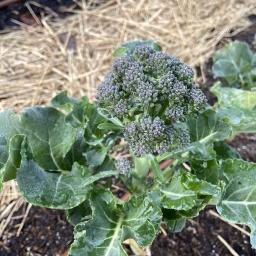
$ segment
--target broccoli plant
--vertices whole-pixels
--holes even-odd
[[[0,187],[4,181],[16,179],[20,191],[27,201],[34,205],[65,210],[69,221],[74,227],[74,240],[68,253],[73,256],[83,255],[122,256],[127,254],[122,242],[133,239],[140,247],[148,246],[153,242],[163,223],[173,232],[179,232],[184,226],[187,219],[197,216],[202,209],[209,204],[214,205],[223,218],[231,222],[248,225],[251,230],[251,245],[256,248],[256,196],[255,192],[256,164],[242,160],[237,152],[224,142],[240,131],[233,123],[228,121],[225,112],[220,113],[207,104],[205,97],[193,80],[193,69],[175,57],[163,52],[160,46],[152,41],[133,41],[125,44],[115,51],[116,58],[109,73],[98,87],[98,93],[96,101],[92,103],[85,97],[77,99],[68,96],[66,92],[62,92],[53,99],[50,106],[37,106],[25,109],[19,116],[8,110],[0,114]]]
[[[215,76],[221,78],[223,81],[224,85],[243,89],[248,90],[255,87],[256,77],[256,56],[251,50],[248,44],[244,42],[235,41],[231,42],[221,49],[216,52],[213,57],[213,72]]]
[[[242,132],[256,132],[256,93],[255,89],[256,85],[256,55],[252,52],[247,43],[236,41],[235,42],[231,42],[223,48],[216,52],[213,57],[213,74],[222,80],[215,83],[211,90],[218,98],[218,102],[215,107],[220,115],[226,118],[233,128],[234,134]]]

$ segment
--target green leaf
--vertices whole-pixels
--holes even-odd
[[[104,147],[97,149],[93,149],[85,153],[86,158],[89,165],[93,167],[96,167],[101,165],[104,161],[107,155],[108,149],[105,147]]]
[[[214,64],[213,67],[213,72],[216,77],[224,78],[229,85],[233,85],[238,84],[244,87],[252,87],[252,80],[256,77],[251,73],[255,65],[255,57],[253,53],[250,49],[247,43],[243,42],[236,41],[230,43],[223,48],[219,50],[214,54],[213,59]]]
[[[153,155],[150,155],[149,157],[152,170],[156,179],[160,182],[164,182],[164,178],[163,173],[158,162],[156,160]]]
[[[103,123],[102,123],[98,125],[98,129],[106,131],[111,131],[115,130],[119,131],[123,129],[122,127],[113,123],[107,122]]]
[[[213,146],[213,142],[222,141],[230,137],[231,133],[231,129],[229,125],[221,118],[217,115],[215,111],[211,109],[208,109],[197,117],[190,119],[188,123],[190,131],[191,141],[192,143],[188,146],[188,150],[192,153],[193,157],[202,160],[207,160],[214,159],[216,156]]]
[[[241,158],[241,157],[237,151],[232,147],[224,142],[215,142],[214,145],[214,149],[217,155],[217,157],[220,161],[220,159],[237,158]]]
[[[33,155],[33,159],[44,169],[57,170],[65,170],[70,168],[70,166],[65,160],[65,156],[69,151],[76,140],[77,130],[65,121],[65,115],[59,111],[51,107],[41,107],[37,107],[29,108],[22,114],[21,118],[21,122],[23,130],[28,139],[28,143],[31,151]]]
[[[91,219],[92,219],[92,214],[91,207],[88,203],[88,201],[84,201],[79,205],[71,209],[66,210],[66,213],[67,219],[71,225],[75,226],[76,225],[82,222],[87,221]]]
[[[221,199],[217,207],[217,209],[221,216],[225,218],[229,222],[248,225],[251,230],[251,242],[253,247],[256,248],[256,182],[255,184],[256,176],[256,164],[244,161],[240,159],[228,159],[223,162],[222,168],[223,168],[226,185],[223,191]]]
[[[1,192],[3,180],[4,181],[6,181],[15,178],[15,167],[18,166],[18,159],[19,152],[17,152],[16,147],[18,147],[18,144],[16,135],[20,134],[20,127],[19,120],[15,114],[11,111],[10,110],[6,110],[6,111],[0,113],[0,190]],[[13,162],[14,166],[11,166]]]
[[[63,110],[67,112],[71,112],[75,104],[77,104],[79,101],[77,99],[69,97],[67,94],[67,91],[63,91],[58,94],[51,100],[51,104],[54,108],[58,108]]]
[[[158,231],[162,216],[159,208],[155,206],[145,197],[133,197],[129,202],[121,202],[109,192],[104,193],[101,191],[98,193],[94,193],[90,201],[92,206],[93,219],[79,224],[75,227],[75,240],[71,247],[70,254],[72,256],[86,255],[115,256],[123,256],[127,255],[122,246],[122,242],[127,239],[132,238],[141,246],[145,246],[151,244]]]
[[[232,127],[233,133],[234,135],[240,133],[251,133],[256,132],[256,91],[247,91],[239,89],[234,88],[222,87],[220,83],[216,83],[210,90],[218,97],[218,102],[216,106],[218,115],[222,118],[225,118]]]
[[[135,167],[133,173],[135,173],[137,177],[141,178],[145,178],[147,175],[149,171],[150,167],[150,165],[148,157],[147,156],[145,157],[133,157],[134,161],[134,163]]]
[[[206,203],[201,199],[206,198],[209,200],[214,196],[219,195],[220,191],[219,187],[210,183],[209,183],[204,180],[199,180],[196,176],[182,170],[180,170],[175,172],[170,183],[167,185],[165,185],[160,189],[162,194],[162,205],[164,208],[176,210],[181,211],[187,211],[193,209],[194,207],[198,207],[199,203]]]
[[[2,173],[3,181],[5,182],[10,180],[15,179],[17,170],[20,166],[21,158],[21,153],[20,155],[22,143],[24,139],[24,136],[22,135],[17,134],[12,137],[9,142],[8,157],[7,161],[6,162],[2,168],[0,169],[0,173]]]
[[[208,182],[214,185],[215,185],[219,186],[223,175],[223,173],[217,160],[215,159],[207,161],[202,161],[194,159],[191,159],[191,171],[198,179],[207,181]]]
[[[173,220],[165,220],[166,225],[167,224],[169,231],[173,233],[177,233],[181,232],[184,228],[186,224],[186,219],[184,218],[179,218],[181,219]]]
[[[117,173],[112,171],[97,173],[99,174],[92,175],[89,169],[76,163],[74,163],[70,172],[59,172],[47,171],[41,168],[37,163],[32,160],[23,159],[20,168],[17,173],[17,180],[20,191],[30,204],[51,208],[60,209],[70,209],[80,204],[86,200],[88,191],[91,189],[91,184],[99,179],[115,175]]]
[[[112,117],[111,113],[108,113],[110,112],[106,109],[102,108],[98,108],[98,112],[100,116],[104,117],[104,118],[112,123],[118,127],[123,128],[123,124],[118,118],[114,117]]]
[[[132,54],[136,46],[146,45],[153,48],[154,49],[158,51],[160,51],[162,50],[161,46],[152,40],[133,40],[135,41],[130,41],[123,44],[118,48],[114,51],[113,56],[116,57],[121,57],[130,54]]]

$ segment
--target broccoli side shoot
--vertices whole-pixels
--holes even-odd
[[[146,154],[161,154],[171,149],[184,146],[184,143],[189,143],[189,138],[188,131],[184,127],[177,129],[177,124],[181,122],[185,122],[188,116],[196,115],[205,105],[206,99],[201,90],[197,87],[193,81],[193,71],[191,67],[183,63],[177,58],[147,45],[137,45],[132,52],[115,60],[112,66],[112,70],[98,87],[97,101],[100,106],[109,110],[114,116],[119,118],[125,124],[124,136],[128,143],[132,152],[138,156]]]

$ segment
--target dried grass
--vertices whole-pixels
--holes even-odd
[[[124,41],[138,38],[153,39],[159,42],[165,50],[179,57],[194,67],[202,65],[210,57],[218,43],[226,36],[237,33],[249,25],[247,16],[256,12],[256,0],[215,0],[211,1],[199,0],[129,0],[125,1],[119,0],[110,0],[102,2],[97,8],[92,8],[92,4],[79,1],[83,8],[82,12],[77,10],[74,15],[54,23],[48,17],[41,22],[36,19],[40,26],[30,26],[22,25],[23,29],[13,32],[0,34],[0,109],[10,107],[18,111],[25,106],[47,103],[51,97],[61,90],[67,90],[71,95],[80,96],[85,94],[94,99],[96,85],[100,82],[109,68],[112,58],[112,51]],[[7,205],[19,197],[13,182],[6,185],[0,197],[0,216],[6,209]],[[11,206],[10,208],[9,215],[12,211]]]

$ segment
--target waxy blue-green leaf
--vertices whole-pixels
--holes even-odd
[[[72,256],[94,256],[98,255],[103,256],[128,256],[122,246],[122,242],[127,239],[132,238],[141,246],[145,246],[151,244],[159,229],[162,216],[161,211],[158,207],[153,205],[147,197],[133,197],[129,202],[121,202],[117,199],[109,192],[104,193],[100,191],[92,196],[91,201],[93,215],[91,220],[78,224],[75,229],[75,240],[71,247],[70,254]]]
[[[249,89],[256,86],[254,84],[256,76],[255,71],[252,70],[256,67],[256,57],[250,49],[248,44],[244,42],[234,41],[236,42],[231,42],[221,49],[216,52],[213,57],[213,72],[216,77],[222,78],[226,81],[228,85]]]
[[[72,98],[67,95],[67,91],[63,91],[58,94],[51,100],[51,104],[54,108],[58,108],[63,110],[67,112],[71,112],[75,104],[76,105],[79,101],[78,99]]]
[[[90,166],[95,167],[100,166],[104,161],[107,155],[108,149],[109,148],[103,147],[101,148],[95,148],[85,153],[85,155],[87,162]]]
[[[166,225],[167,223],[168,230],[172,233],[176,233],[181,232],[184,228],[186,224],[186,219],[184,218],[179,218],[181,219],[173,220],[165,220]]]
[[[256,91],[248,91],[234,88],[222,87],[220,83],[216,83],[210,90],[216,95],[218,99],[218,103],[216,104],[217,112],[219,116],[226,119],[232,127],[233,133],[234,135],[238,133],[249,133],[256,132]]]
[[[167,209],[171,209],[181,211],[187,211],[193,208],[198,206],[201,202],[206,203],[201,199],[205,196],[210,199],[210,198],[216,196],[221,192],[219,187],[204,180],[199,180],[196,176],[189,173],[183,170],[180,170],[175,172],[170,183],[164,186],[160,189],[162,196],[162,206]]]
[[[226,185],[223,191],[221,199],[217,207],[218,213],[228,221],[233,223],[244,224],[249,226],[251,230],[251,243],[254,248],[256,247],[256,182],[255,184],[256,176],[256,164],[239,159],[229,159],[225,160],[222,166],[224,174],[224,180]]]
[[[18,117],[10,110],[5,111],[0,113],[0,192],[2,188],[2,182],[15,178],[16,168],[19,164],[19,160],[18,160],[20,153],[18,149],[20,145],[20,141],[17,136],[20,134],[20,126]]]
[[[87,221],[92,219],[92,212],[90,203],[86,200],[79,205],[71,209],[66,210],[66,216],[68,221],[71,225],[75,226],[80,223],[83,222]]]
[[[30,204],[51,208],[60,209],[70,209],[77,206],[86,200],[88,191],[91,189],[91,184],[99,179],[112,176],[118,173],[111,171],[101,172],[97,174],[93,175],[92,174],[87,167],[74,163],[71,171],[63,172],[54,172],[53,170],[47,171],[41,168],[37,163],[32,160],[23,159],[20,168],[17,173],[17,180],[20,191]]]
[[[189,149],[192,154],[194,158],[206,160],[214,159],[216,156],[213,146],[213,142],[222,141],[228,138],[231,134],[231,129],[229,125],[222,119],[216,114],[216,112],[211,109],[208,109],[197,117],[198,118],[193,118],[189,120],[189,125],[191,140],[191,145],[189,145]]]
[[[70,164],[65,161],[65,157],[71,148],[75,141],[77,133],[77,129],[73,128],[70,124],[65,121],[65,115],[59,111],[51,107],[41,107],[37,107],[29,108],[25,110],[21,117],[21,121],[23,132],[27,136],[28,140],[29,147],[32,153],[34,160],[43,168],[49,170],[66,170],[70,168]]]
[[[1,175],[4,182],[7,181],[14,179],[15,179],[17,170],[20,166],[21,158],[21,151],[22,143],[24,139],[24,136],[19,134],[15,135],[9,140],[8,154],[8,158],[7,160],[0,170],[0,177]]]

